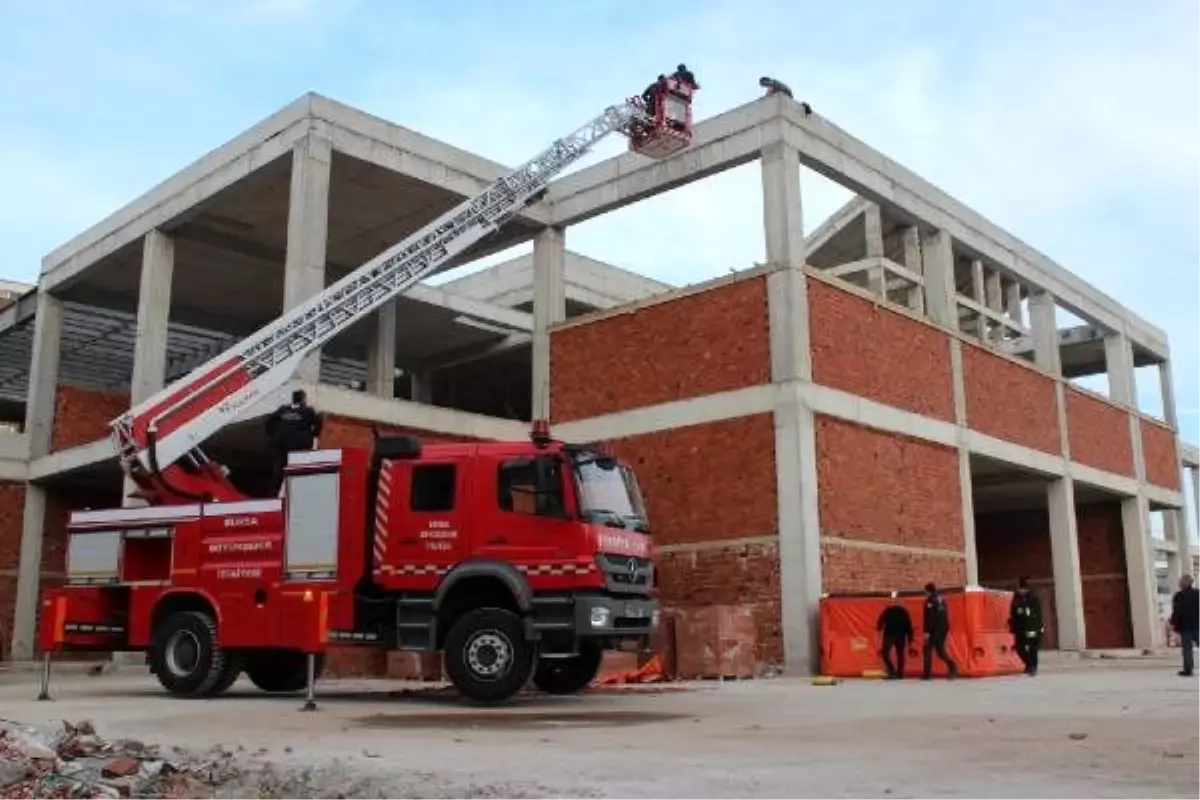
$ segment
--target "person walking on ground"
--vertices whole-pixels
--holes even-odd
[[[1169,624],[1179,634],[1182,653],[1182,670],[1177,674],[1187,677],[1194,674],[1194,655],[1193,650],[1197,645],[1200,638],[1200,593],[1193,587],[1193,579],[1191,575],[1185,575],[1180,578],[1179,589],[1172,598],[1172,611]]]
[[[1044,629],[1040,600],[1029,591],[1027,578],[1021,577],[1010,608],[1009,628],[1014,637],[1014,648],[1025,667],[1025,673],[1032,676],[1037,674],[1038,666],[1038,654]]]
[[[283,485],[284,473],[289,452],[311,450],[323,427],[323,418],[307,405],[306,394],[303,390],[295,390],[292,395],[292,402],[278,407],[267,419],[265,425],[268,442],[272,455],[272,487],[270,496],[277,497]]]
[[[933,583],[926,583],[925,588],[926,595],[923,612],[923,634],[924,638],[923,657],[923,679],[928,680],[932,677],[932,656],[935,651],[939,658],[947,665],[949,678],[954,679],[957,675],[958,669],[956,663],[946,654],[945,643],[950,627],[948,612],[945,602]]]
[[[897,592],[891,592],[892,602],[881,614],[877,622],[877,631],[881,633],[881,655],[885,665],[888,679],[901,679],[904,674],[906,649],[914,636],[914,632],[910,615],[897,598]],[[893,664],[891,656],[894,649],[896,663]]]

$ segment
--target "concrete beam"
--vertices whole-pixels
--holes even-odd
[[[922,221],[929,227],[944,230],[965,248],[988,262],[991,266],[1052,293],[1065,308],[1086,319],[1093,320],[1112,330],[1125,330],[1136,344],[1161,356],[1167,355],[1167,339],[1165,333],[1028,245],[904,167],[817,115],[806,114],[797,102],[778,97],[787,123],[783,132],[788,141],[800,151],[803,164],[872,201],[888,206],[904,219]]]
[[[418,283],[405,293],[405,297],[414,300],[447,309],[463,317],[518,332],[532,332],[534,327],[533,315],[529,313],[507,308],[488,302],[462,296],[438,287]]]
[[[565,227],[755,160],[764,146],[782,138],[781,127],[763,125],[770,120],[779,118],[781,105],[777,98],[763,98],[694,124],[691,146],[676,155],[660,160],[651,160],[635,153],[625,153],[551,182],[546,199],[550,205],[552,224]]]

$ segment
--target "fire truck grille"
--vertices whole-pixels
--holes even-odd
[[[646,558],[606,554],[601,554],[598,560],[610,590],[643,593],[648,591],[653,584],[654,570],[652,562]]]

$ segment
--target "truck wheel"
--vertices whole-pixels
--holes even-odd
[[[533,680],[537,687],[548,694],[563,695],[576,693],[586,688],[595,679],[600,667],[603,653],[598,643],[585,641],[580,644],[580,655],[564,658],[546,658],[539,661]]]
[[[208,694],[226,673],[227,654],[219,645],[216,623],[209,613],[197,611],[182,611],[169,616],[156,628],[151,654],[151,665],[161,685],[173,695],[184,697],[199,697]]]
[[[506,700],[524,688],[533,672],[537,652],[525,640],[521,619],[510,611],[494,608],[472,610],[457,620],[448,633],[444,649],[445,667],[451,681],[462,694],[475,702],[496,703]]]
[[[207,692],[206,696],[211,697],[219,696],[228,690],[239,678],[243,670],[243,662],[241,656],[233,653],[226,653],[226,659],[224,669],[211,689]]]
[[[296,651],[273,651],[265,653],[257,653],[247,661],[246,674],[253,684],[262,691],[273,693],[289,693],[304,690],[307,686],[307,663],[306,654]],[[318,654],[316,658],[314,679],[319,678],[323,670],[324,654]]]

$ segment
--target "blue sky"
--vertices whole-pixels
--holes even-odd
[[[502,162],[517,163],[682,59],[693,66],[703,87],[695,111],[705,117],[758,96],[757,77],[780,76],[823,115],[955,196],[1165,329],[1171,338],[1182,434],[1200,441],[1200,314],[1200,95],[1197,4],[1192,0],[1149,0],[1145,3],[1007,2],[868,4],[739,0],[669,5],[660,19],[644,2],[493,3],[330,0],[121,0],[111,3],[0,0],[0,233],[6,241],[0,276],[33,281],[44,254],[213,148],[310,89]],[[675,283],[697,282],[762,259],[761,204],[756,164],[568,230],[569,248]],[[807,171],[803,178],[805,225],[810,230],[850,195]],[[1138,374],[1142,405],[1158,410],[1157,376]],[[598,150],[597,158],[620,150],[615,136]],[[663,237],[674,225],[688,234]]]

